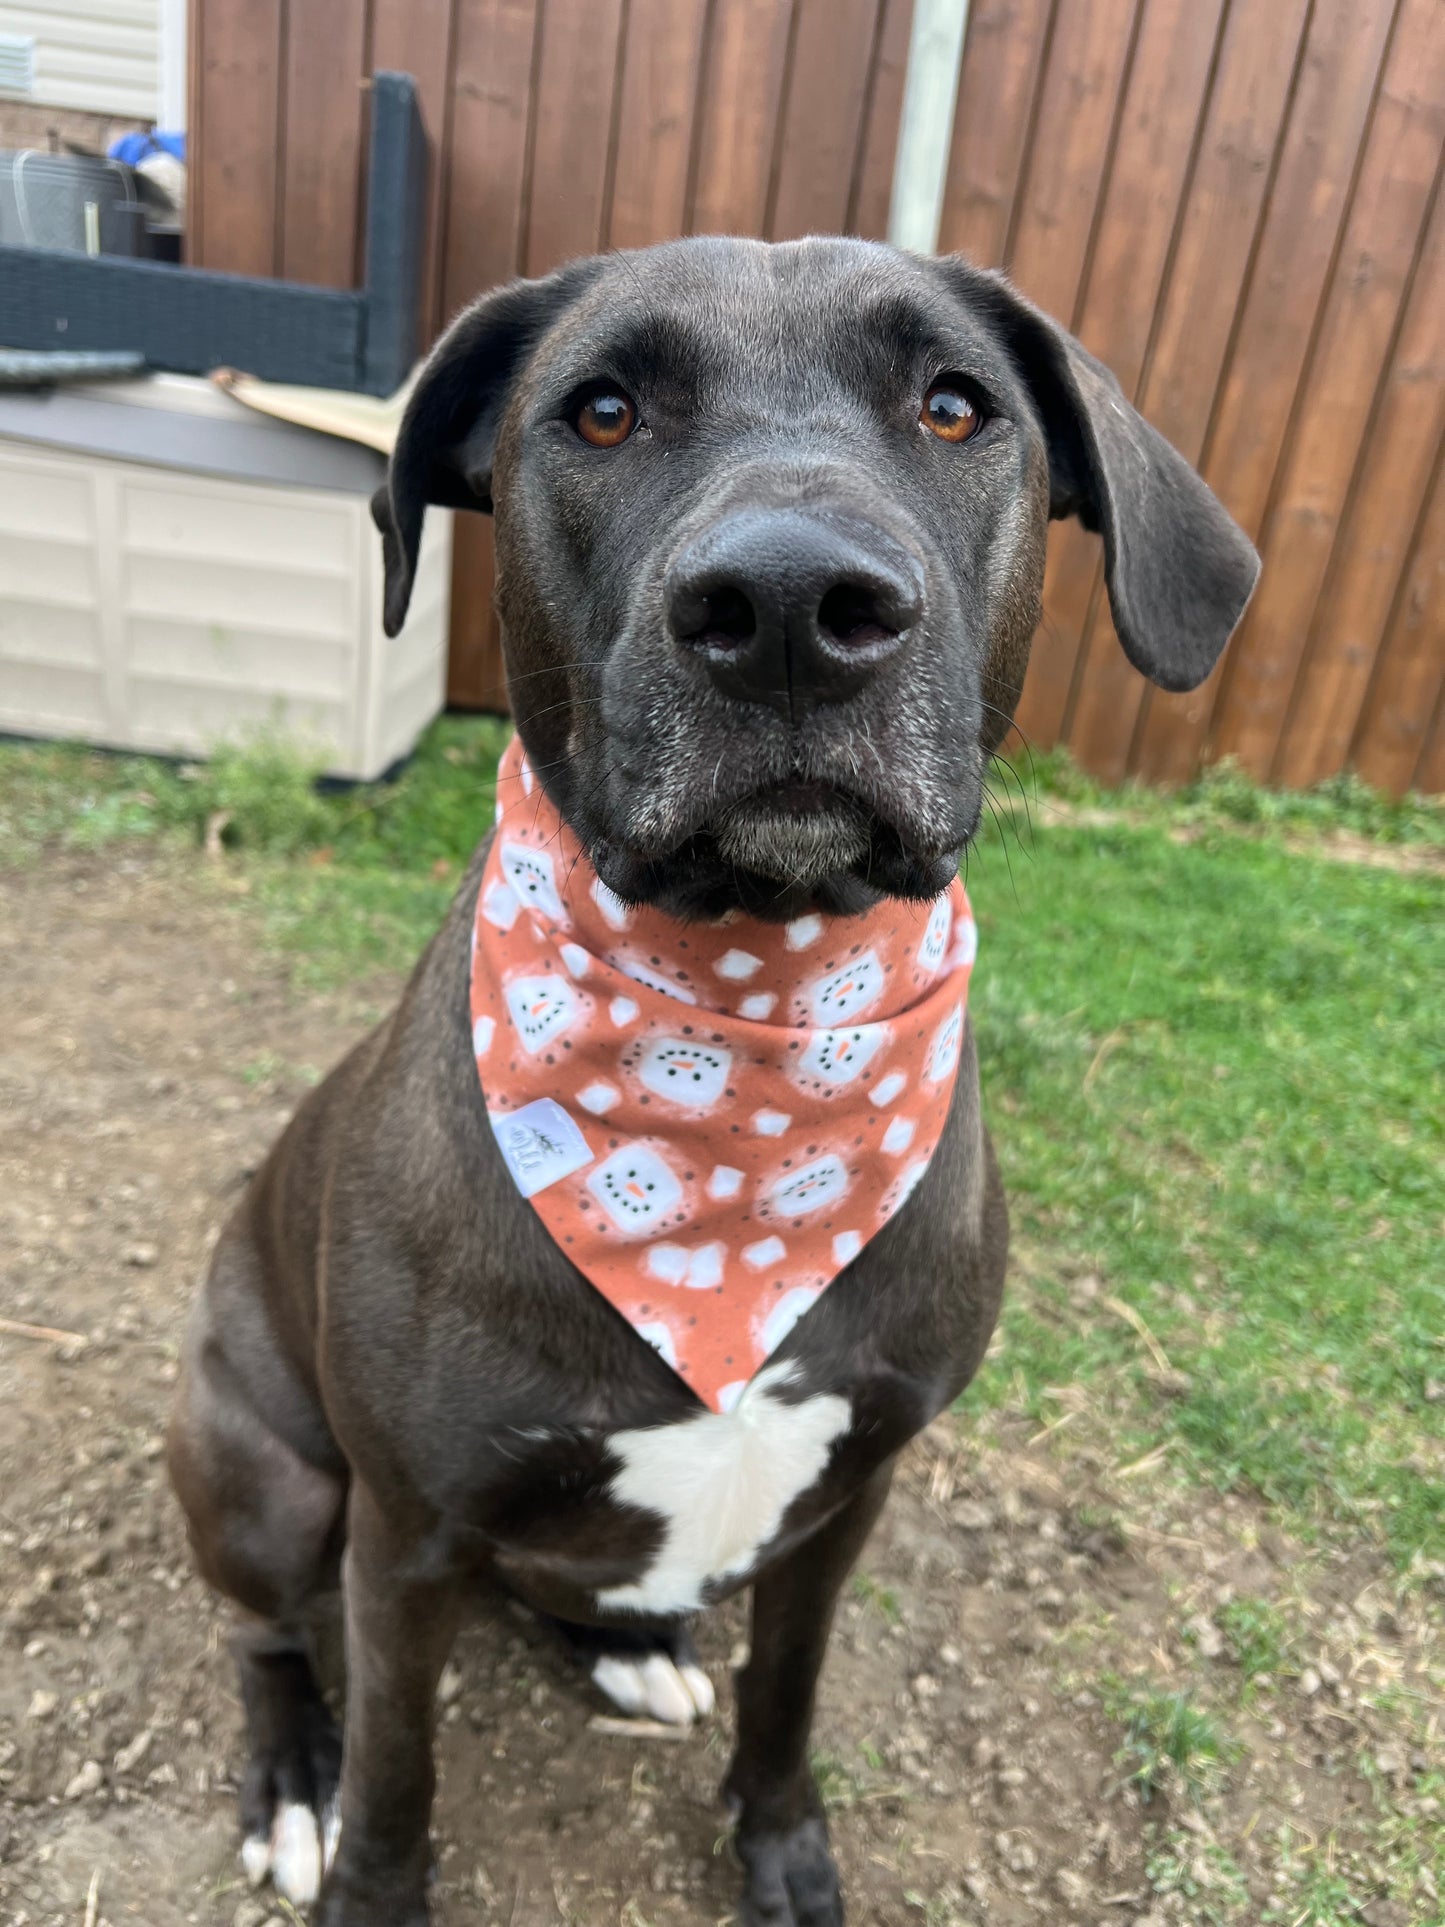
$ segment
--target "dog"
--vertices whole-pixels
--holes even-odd
[[[994,274],[861,241],[702,238],[577,262],[486,295],[457,319],[422,369],[374,513],[383,538],[387,633],[403,624],[427,505],[492,513],[507,672],[520,745],[512,855],[488,839],[393,1013],[304,1100],[222,1233],[189,1326],[167,1454],[200,1572],[247,1615],[236,1648],[251,1752],[242,1790],[243,1858],[325,1927],[422,1927],[427,1919],[434,1693],[470,1592],[497,1584],[559,1628],[621,1706],[680,1721],[711,1709],[711,1689],[687,1638],[689,1614],[750,1586],[752,1644],[737,1678],[737,1743],[726,1777],[747,1927],[838,1927],[844,1908],[807,1746],[816,1688],[838,1592],[880,1511],[901,1448],[962,1392],[985,1354],[1002,1293],[1009,1228],[962,1001],[969,925],[955,878],[980,818],[987,762],[1009,728],[1039,618],[1048,520],[1070,515],[1101,534],[1113,624],[1130,661],[1166,690],[1197,686],[1216,661],[1252,594],[1259,558],[1216,499],[1077,342]],[[953,949],[946,1025],[916,1045],[902,1034],[916,983],[860,1041],[895,1036],[917,1084],[939,1072],[916,1116],[924,1150],[859,1232],[835,1230],[800,1315],[756,1335],[714,1260],[750,1231],[821,1227],[815,1200],[873,1181],[882,1151],[746,1203],[769,1147],[733,1120],[737,1156],[659,1193],[630,1165],[639,1210],[695,1194],[717,1241],[649,1244],[651,1306],[706,1299],[723,1359],[704,1386],[624,1295],[635,1248],[605,1221],[605,1115],[578,1112],[568,1036],[542,1051],[556,1009],[617,963],[682,1026],[653,1071],[694,1080],[660,1156],[719,1157],[693,1087],[734,1077],[739,1036],[822,1049],[803,1012],[758,1022],[767,1000],[805,981],[808,943],[848,959],[855,929],[904,943],[916,979],[939,903]],[[644,922],[652,962],[573,945],[532,1004],[509,1006],[517,944],[545,944],[586,906]],[[340,1587],[347,1663],[344,1751],[312,1670],[312,1615]],[[683,953],[750,977],[758,1005],[686,988]],[[527,1157],[583,1163],[570,1204],[530,1193]],[[755,1076],[788,1077],[802,1107],[838,1095],[781,1054]],[[649,1102],[641,1056],[617,1074],[633,1106]],[[634,1023],[639,998],[598,996],[587,1009]],[[525,1104],[551,1105],[556,1131],[523,1129]],[[488,1069],[509,1021],[526,1045]],[[860,993],[854,972],[825,986],[847,1008]]]

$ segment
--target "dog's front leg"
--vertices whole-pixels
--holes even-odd
[[[414,1539],[399,1533],[359,1481],[352,1489],[343,1575],[347,1684],[340,1808],[341,1840],[314,1917],[315,1927],[427,1927],[426,1889],[430,1864],[429,1821],[435,1778],[432,1749],[436,1687],[459,1623],[460,1587],[456,1573],[427,1571]]]
[[[757,1580],[754,1589],[750,1658],[737,1677],[738,1740],[723,1792],[737,1812],[736,1847],[746,1873],[740,1927],[842,1927],[844,1913],[821,1801],[809,1762],[808,1746],[817,1686],[838,1594],[883,1505],[892,1475],[891,1460],[824,1526]]]

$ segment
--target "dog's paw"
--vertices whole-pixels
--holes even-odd
[[[825,1824],[821,1816],[811,1816],[788,1832],[739,1834],[735,1845],[745,1872],[744,1892],[738,1916],[740,1927],[844,1927],[844,1912],[837,1869],[830,1848]]]
[[[300,1688],[277,1689],[276,1676],[263,1676],[262,1684],[274,1689],[264,1706],[268,1715],[245,1772],[240,1799],[242,1831],[241,1864],[253,1889],[269,1879],[279,1896],[299,1908],[315,1902],[335,1855],[340,1837],[339,1794],[341,1735],[308,1675]],[[254,1681],[248,1705],[260,1703]]]
[[[257,1888],[269,1877],[279,1896],[297,1906],[309,1905],[317,1899],[324,1874],[334,1859],[340,1835],[339,1809],[334,1795],[319,1812],[309,1805],[296,1802],[278,1803],[269,1828],[246,1834],[240,1852],[243,1870],[251,1887]]]
[[[597,1658],[590,1671],[594,1684],[624,1713],[683,1726],[710,1715],[715,1708],[715,1694],[707,1674],[694,1662],[676,1662],[671,1655],[659,1651],[641,1658],[608,1653]]]
[[[702,1667],[685,1621],[642,1621],[624,1628],[590,1627],[539,1614],[539,1621],[553,1632],[613,1706],[630,1717],[643,1717],[683,1727],[711,1715],[717,1702],[712,1683]]]

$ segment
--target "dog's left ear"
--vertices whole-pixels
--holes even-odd
[[[1261,566],[1252,544],[1192,467],[1128,402],[1114,376],[1069,333],[1018,294],[1003,276],[978,270],[955,256],[939,262],[958,294],[995,324],[1034,397],[1048,442],[1051,518],[1074,516],[1104,538],[1106,580],[1116,632],[1132,664],[1162,688],[1193,689],[1208,675],[1245,611]]]
[[[499,431],[514,382],[547,329],[595,278],[602,264],[593,257],[574,262],[543,279],[515,281],[484,297],[464,311],[441,338],[423,368],[407,404],[391,458],[387,482],[372,497],[371,512],[382,538],[385,581],[383,624],[388,637],[399,634],[410,601],[426,505],[492,512],[491,475]]]

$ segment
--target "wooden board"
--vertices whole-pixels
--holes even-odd
[[[1114,371],[1127,397],[1136,398],[1144,376],[1215,55],[1223,0],[1148,0],[1119,120],[1115,152],[1098,224],[1077,330],[1084,345]],[[1055,569],[1041,678],[1067,694],[1061,729],[1083,758],[1105,754],[1122,739],[1125,756],[1142,680],[1128,663],[1114,636],[1102,584],[1102,546],[1098,538],[1070,527]],[[1126,705],[1130,727],[1119,726]]]
[[[1431,484],[1384,633],[1349,757],[1364,779],[1396,795],[1426,784],[1422,773],[1426,741],[1445,694],[1445,478],[1445,445],[1442,441]]]
[[[1005,264],[1022,291],[1067,328],[1075,328],[1084,293],[1097,217],[1106,189],[1123,91],[1129,76],[1142,0],[1092,0],[1091,5],[1061,5],[1049,46],[1010,234],[1005,244]],[[1075,523],[1058,525],[1051,531],[1045,589],[1045,620],[1035,641],[1029,672],[1018,710],[1018,730],[1028,740],[1049,743],[1061,736],[1068,707],[1074,658],[1085,609],[1078,607],[1080,581],[1091,581],[1097,552],[1092,541]],[[1074,631],[1071,641],[1055,630],[1054,611],[1067,606]]]
[[[1367,434],[1349,513],[1330,560],[1330,573],[1293,687],[1293,702],[1273,773],[1277,780],[1293,787],[1310,786],[1342,767],[1348,757],[1382,633],[1386,628],[1415,530],[1407,507],[1425,497],[1445,427],[1445,200],[1437,181],[1431,222],[1413,278],[1400,332]]]
[[[452,316],[467,300],[519,272],[537,15],[536,0],[457,0],[442,279],[442,319]]]
[[[1199,463],[1248,280],[1282,124],[1295,77],[1309,0],[1283,0],[1266,11],[1231,8],[1142,397],[1144,413],[1189,461]],[[1193,765],[1170,760],[1181,737],[1202,741],[1213,690],[1167,695],[1138,678],[1138,703],[1131,743],[1092,744],[1102,771],[1179,782],[1193,773]]]
[[[198,1],[193,19],[193,111],[203,138],[195,140],[189,187],[189,254],[192,265],[263,277],[277,273],[277,233],[284,0],[228,0],[224,7]]]
[[[285,47],[284,116],[282,139],[279,271],[284,278],[342,288],[356,286],[360,277],[360,215],[365,149],[364,83],[367,75],[367,10],[363,0],[290,0]]]
[[[1058,0],[973,0],[968,17],[965,50],[956,107],[939,245],[942,252],[959,252],[982,267],[1002,265],[1013,220],[1015,198],[1035,120],[1037,97]]]
[[[914,0],[883,0],[873,59],[862,140],[850,196],[847,229],[868,238],[885,239],[887,234],[893,172],[902,109]]]
[[[541,14],[541,30],[533,92],[533,150],[522,260],[523,273],[541,275],[577,256],[594,253],[602,240],[609,185],[623,0],[547,0]]]
[[[635,248],[685,230],[693,130],[707,16],[706,0],[632,0],[628,8],[620,90],[617,145],[606,242],[611,247]]]
[[[784,97],[792,43],[793,5],[774,0],[713,0],[705,49],[692,186],[686,227],[693,233],[723,232],[757,234],[765,232],[781,103]]]
[[[1329,276],[1393,15],[1393,0],[1317,0],[1309,22],[1252,269],[1241,300],[1230,356],[1201,461],[1206,477],[1247,532],[1260,538]],[[1218,691],[1242,636],[1187,708],[1171,716],[1171,771],[1193,772],[1204,756]]]
[[[782,106],[777,158],[764,229],[771,239],[784,240],[807,234],[845,230],[865,125],[865,111],[879,19],[879,0],[797,0],[786,98]]]
[[[1244,629],[1231,651],[1212,732],[1217,753],[1236,757],[1261,780],[1271,778],[1292,687],[1329,568],[1332,547],[1349,504],[1366,437],[1371,432],[1380,372],[1387,365],[1435,182],[1445,130],[1445,13],[1436,0],[1403,0],[1381,79],[1343,233],[1263,534],[1264,573]]]

